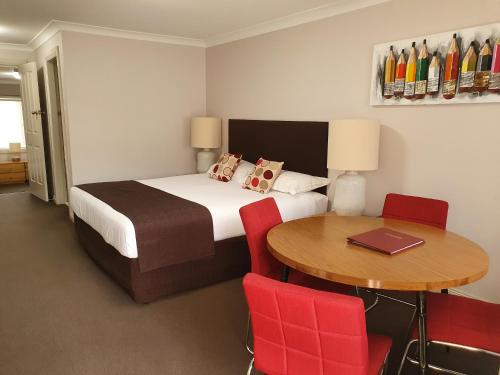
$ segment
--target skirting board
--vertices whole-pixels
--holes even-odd
[[[419,36],[409,39],[390,42],[375,45],[373,49],[370,105],[375,106],[414,105],[433,105],[475,103],[500,103],[500,93],[484,93],[480,94],[464,93],[461,94],[457,93],[455,97],[447,100],[442,97],[442,76],[445,59],[453,33],[457,33],[459,39],[460,55],[460,63],[463,56],[471,41],[475,41],[482,46],[488,37],[490,40],[490,46],[493,48],[496,41],[500,36],[500,23],[496,23],[487,25],[463,29],[459,29],[437,34]],[[402,49],[405,49],[406,57],[413,42],[416,42],[417,49],[419,52],[424,39],[426,39],[429,53],[432,58],[432,53],[437,50],[441,58],[441,80],[439,93],[435,97],[427,96],[422,99],[415,99],[395,98],[385,99],[383,96],[383,84],[385,61],[391,45],[393,46],[397,59]]]

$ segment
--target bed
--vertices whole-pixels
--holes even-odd
[[[317,191],[293,195],[272,191],[266,195],[243,189],[235,180],[225,183],[210,179],[204,174],[195,174],[137,181],[142,185],[162,191],[206,207],[210,213],[213,223],[213,255],[198,259],[156,268],[145,268],[141,266],[134,226],[127,216],[115,210],[92,194],[77,187],[71,188],[70,201],[75,216],[75,226],[79,239],[88,255],[138,303],[147,303],[164,296],[193,289],[242,276],[249,271],[250,261],[245,237],[238,210],[242,206],[269,196],[274,197],[285,221],[325,212],[327,207],[326,188],[321,188]],[[328,122],[263,121],[255,120],[229,120],[229,133],[228,152],[242,153],[245,160],[254,161],[261,157],[285,162],[284,169],[323,177],[327,176],[326,160],[327,154]]]

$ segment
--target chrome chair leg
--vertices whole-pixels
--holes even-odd
[[[370,306],[365,309],[365,312],[368,312],[376,306],[379,302],[379,298],[378,294],[374,294],[376,295],[376,297],[374,301]]]
[[[380,375],[388,375],[388,355],[387,353],[384,363],[380,372]]]
[[[481,353],[499,358],[500,358],[500,353],[493,352],[483,349],[476,348],[457,344],[445,342],[437,341],[428,341],[426,345],[437,345],[446,347],[450,347],[464,350],[475,353]],[[419,341],[415,339],[410,341],[407,346],[402,359],[400,365],[397,375],[400,375],[405,361],[408,360],[411,364],[419,366],[419,360],[416,358],[412,358],[408,353],[410,348],[413,344]],[[428,368],[436,371],[441,372],[447,373],[453,375],[468,375],[463,373],[428,363],[427,366]]]
[[[392,301],[401,303],[415,308],[416,306],[415,304],[393,297],[387,295],[382,293],[376,292],[372,290],[368,289],[362,289],[369,293],[371,293],[375,294],[379,297],[381,297]]]
[[[253,349],[250,347],[249,340],[251,329],[251,320],[250,313],[248,313],[247,325],[246,334],[245,346],[247,351],[249,352],[249,354],[253,355],[254,353]]]
[[[408,355],[408,353],[410,349],[413,344],[418,342],[418,340],[413,340],[409,341],[404,352],[397,374],[398,375],[400,375]],[[417,362],[416,362],[417,364],[419,363]]]
[[[251,375],[251,373],[253,368],[254,360],[254,359],[253,356],[250,362],[249,366],[247,370],[247,375]]]
[[[366,308],[365,309],[365,313],[369,311],[377,305],[379,301],[379,298],[377,293],[374,293],[376,296],[376,297],[373,303]],[[360,290],[363,290],[367,292],[373,293],[370,290],[359,288],[357,285],[355,288],[356,296],[362,298],[360,294]]]

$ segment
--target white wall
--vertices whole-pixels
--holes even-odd
[[[368,215],[380,214],[385,194],[389,191],[445,199],[450,203],[448,228],[478,242],[490,254],[490,272],[480,281],[462,289],[469,294],[500,302],[500,219],[500,174],[497,169],[500,159],[500,106],[496,104],[374,108],[369,105],[372,48],[373,44],[496,22],[500,13],[500,2],[496,0],[477,0],[472,11],[466,0],[395,0],[388,3],[324,20],[207,49],[207,113],[225,118],[236,118],[327,121],[335,118],[370,117],[380,119],[383,125],[381,145],[380,170],[366,174],[368,178]]]
[[[51,41],[51,46],[57,45],[61,48],[63,91],[67,115],[72,176],[73,184],[101,181],[147,178],[194,172],[195,168],[195,154],[189,143],[189,118],[205,113],[205,50],[201,48],[180,46],[69,32],[62,32],[60,42]],[[37,51],[38,56],[49,49],[46,45]]]

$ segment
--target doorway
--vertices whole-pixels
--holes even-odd
[[[27,183],[28,176],[27,171],[28,171],[26,154],[24,129],[20,89],[20,77],[15,66],[0,65],[0,194],[24,192],[28,191],[29,187]]]
[[[59,68],[58,49],[47,55],[38,70],[36,63],[32,62],[19,66],[19,70],[21,77],[21,92],[24,120],[27,156],[29,167],[29,181],[31,194],[45,201],[52,201],[57,204],[68,204],[68,187],[67,168],[63,127],[61,87]]]

